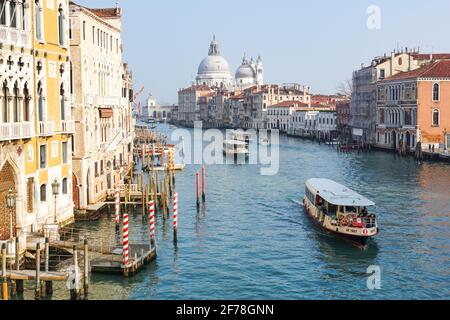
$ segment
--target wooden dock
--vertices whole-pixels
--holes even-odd
[[[150,245],[134,244],[130,244],[130,261],[128,265],[123,265],[122,248],[118,248],[115,250],[113,255],[95,258],[91,262],[91,266],[92,272],[111,274],[120,274],[126,277],[134,275],[143,267],[148,264],[156,258],[156,248],[150,248]]]
[[[22,270],[16,271],[12,270],[8,270],[6,273],[6,278],[12,280],[22,280],[26,281],[31,280],[36,280],[36,270]],[[41,271],[39,277],[41,281],[65,281],[69,278],[69,274],[66,272],[47,272]]]

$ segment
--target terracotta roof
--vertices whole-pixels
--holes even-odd
[[[403,72],[385,79],[385,81],[402,80],[406,79],[425,78],[450,78],[450,60],[443,60],[430,63],[420,68],[409,72]]]
[[[230,96],[229,100],[230,99],[235,100],[239,100],[244,98],[244,93],[240,93],[240,94]]]
[[[205,85],[192,85],[192,86],[182,89],[178,92],[182,92],[197,91],[209,91],[212,89],[209,86]]]
[[[433,54],[429,53],[431,54],[412,54],[411,56],[419,60],[430,60],[431,58],[434,60],[450,59],[450,53],[439,53]]]
[[[295,107],[293,108],[300,107],[308,107],[308,104],[303,103],[299,101],[291,101],[287,100],[271,106],[268,107],[271,108],[280,108],[285,107],[283,108],[290,107]]]
[[[118,10],[115,8],[102,8],[96,9],[86,8],[90,11],[99,17],[103,18],[116,17],[120,17],[120,10]]]
[[[293,109],[296,111],[315,111],[328,112],[332,112],[336,111],[332,108],[322,107],[300,107]]]

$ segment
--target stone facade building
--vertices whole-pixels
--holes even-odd
[[[351,121],[350,104],[350,100],[339,101],[336,105],[336,126],[337,134],[341,141],[346,142],[351,141],[352,135],[350,125]]]
[[[437,152],[447,152],[450,145],[449,131],[450,127],[450,60],[439,60],[427,64],[416,70],[395,75],[380,82],[377,87],[377,117],[376,146],[384,148],[411,152],[416,149],[417,143],[421,142],[422,149]]]
[[[209,86],[203,85],[193,85],[190,87],[179,90],[178,95],[178,123],[182,125],[187,126],[194,127],[194,122],[200,120],[200,108],[199,101],[202,96],[210,95],[213,91]]]
[[[304,137],[328,140],[336,136],[336,112],[333,108],[325,107],[309,107],[302,106],[295,108],[290,119],[289,132],[290,135]]]
[[[407,49],[400,52],[393,52],[388,56],[378,57],[373,60],[370,66],[363,66],[353,73],[353,87],[350,107],[351,119],[352,138],[357,141],[369,144],[375,143],[375,137],[377,114],[376,115],[377,86],[377,82],[403,72],[413,71],[428,63],[433,60],[449,59],[450,54],[421,54],[417,51]]]
[[[68,0],[39,0],[33,1],[23,0],[21,1],[0,1],[0,178],[0,241],[13,241],[13,237],[20,237],[23,243],[27,235],[52,225],[63,225],[73,221],[73,205],[71,189],[72,166],[71,161],[71,137],[74,130],[71,114],[69,36]],[[16,201],[11,209],[6,207],[6,196],[11,193]]]
[[[74,185],[73,193],[76,208],[85,210],[89,206],[105,199],[108,191],[124,183],[124,177],[128,169],[132,158],[133,126],[131,113],[132,89],[132,79],[128,66],[122,62],[121,19],[121,8],[92,9],[71,3],[70,8],[70,16],[72,28],[71,46],[73,74],[74,115],[76,120],[76,128],[73,165],[74,169],[73,181]]]
[[[267,110],[268,118],[268,122],[267,129],[276,129],[282,132],[287,133],[289,129],[292,117],[296,109],[301,107],[306,108],[310,107],[306,104],[304,104],[297,101],[284,101],[277,104],[268,107],[268,112]]]

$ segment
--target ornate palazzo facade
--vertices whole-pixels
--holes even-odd
[[[23,238],[28,234],[41,229],[44,225],[52,223],[65,224],[73,221],[73,204],[71,192],[71,136],[73,132],[73,122],[71,118],[70,97],[69,91],[70,83],[68,4],[67,0],[28,1],[0,0],[0,187],[0,241],[12,242],[15,236]],[[15,201],[13,208],[6,208],[6,195],[13,193]],[[56,187],[53,193],[52,184]]]

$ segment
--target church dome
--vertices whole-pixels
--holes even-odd
[[[198,70],[198,75],[219,74],[230,74],[230,70],[229,65],[225,58],[219,55],[210,55],[205,58],[200,64]]]
[[[255,77],[255,73],[253,68],[249,65],[241,65],[237,70],[235,76],[236,79],[247,78],[253,78]]]
[[[196,78],[197,84],[202,84],[210,86],[230,87],[232,84],[232,78],[229,65],[225,58],[220,55],[219,43],[215,40],[215,35],[210,45],[209,53],[207,57],[203,59],[198,68],[198,73]]]

